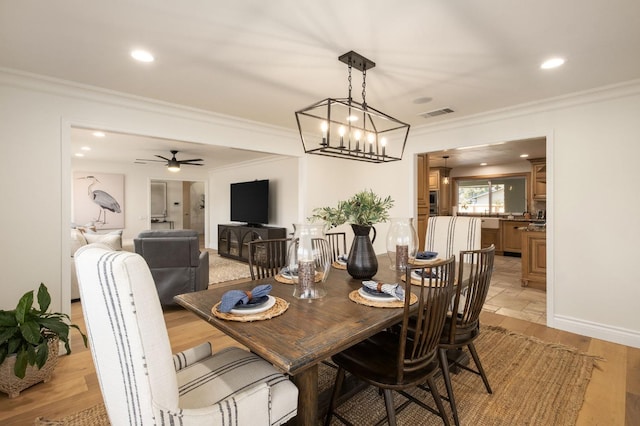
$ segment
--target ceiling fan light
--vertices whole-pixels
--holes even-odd
[[[170,172],[179,172],[180,170],[180,164],[170,162],[167,167]]]

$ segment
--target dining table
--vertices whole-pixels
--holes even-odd
[[[248,281],[227,286],[213,286],[206,290],[174,296],[179,305],[192,312],[272,364],[281,371],[291,376],[299,390],[298,409],[296,421],[298,425],[316,425],[320,414],[318,384],[319,364],[333,355],[397,323],[402,319],[403,308],[374,307],[354,302],[349,297],[350,293],[362,287],[363,279],[354,279],[344,270],[332,267],[325,281],[326,296],[318,299],[300,299],[293,296],[294,285],[277,281],[272,277]],[[221,318],[213,314],[212,309],[221,299],[224,293],[233,289],[248,291],[261,284],[272,284],[270,295],[288,302],[288,306],[282,314],[268,319],[255,321],[235,321]],[[400,275],[390,268],[390,262],[386,254],[377,256],[378,270],[372,279],[379,282],[391,283],[400,282]]]

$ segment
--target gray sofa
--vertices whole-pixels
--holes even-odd
[[[196,231],[190,230],[148,230],[140,233],[134,240],[134,246],[135,252],[141,255],[147,263],[152,274],[162,306],[169,306],[176,305],[172,298],[176,295],[207,289],[209,281],[209,255],[207,251],[200,252],[198,235]]]

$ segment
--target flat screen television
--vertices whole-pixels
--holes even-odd
[[[269,223],[268,211],[269,207],[269,180],[255,180],[255,181],[232,183],[230,186],[230,217],[231,221],[240,222],[244,222],[250,225],[260,225]]]

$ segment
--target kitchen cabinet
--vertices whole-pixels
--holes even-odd
[[[502,247],[500,239],[500,228],[481,228],[481,247],[484,248],[491,247],[489,246],[494,245],[496,253],[502,253]]]
[[[451,183],[444,183],[443,181],[444,177],[449,175],[450,168],[438,167],[434,168],[430,168],[429,175],[429,191],[437,191],[438,195],[438,215],[451,215]]]
[[[517,253],[521,253],[522,251],[521,233],[520,228],[526,226],[526,223],[519,221],[502,220],[501,223],[502,249],[503,252]]]
[[[436,190],[436,191],[440,189],[440,170],[435,168],[431,168],[429,174],[429,190]]]
[[[542,290],[546,290],[546,232],[536,231],[521,231],[522,261],[522,273],[521,282],[524,287],[528,286],[534,288]]]
[[[530,159],[532,166],[532,186],[531,184],[532,198],[535,200],[546,200],[546,158],[538,158],[536,159]]]

